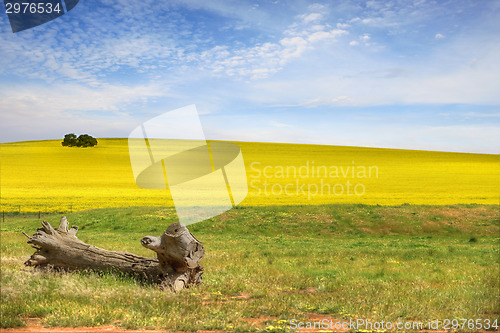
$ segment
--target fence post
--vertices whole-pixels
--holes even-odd
[[[19,205],[19,213],[21,213],[21,205]]]
[[[3,210],[2,214],[3,222],[5,222],[5,211]]]
[[[39,209],[38,215],[38,219],[42,218],[41,217],[41,213]]]
[[[72,205],[70,205],[70,213],[72,213]]]

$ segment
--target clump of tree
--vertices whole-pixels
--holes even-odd
[[[87,134],[82,134],[77,137],[74,133],[69,133],[71,134],[66,134],[62,142],[62,146],[75,147],[92,147],[97,145],[98,141],[93,137]]]

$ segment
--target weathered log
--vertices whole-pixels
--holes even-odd
[[[178,291],[184,288],[200,284],[203,269],[199,264],[204,255],[203,245],[193,236],[183,224],[177,223],[170,225],[161,237],[146,236],[140,241],[143,246],[156,252],[157,258],[142,257],[128,252],[106,250],[84,243],[75,236],[79,228],[73,225],[70,229],[66,217],[62,217],[59,227],[55,230],[47,221],[42,221],[42,225],[28,241],[36,251],[25,263],[25,265],[40,268],[52,268],[70,271],[83,270],[120,272],[140,277],[159,284],[163,288],[167,288],[173,291]]]
[[[159,262],[159,279],[170,276],[166,281],[172,281],[171,288],[176,290],[193,285],[197,281],[201,279],[203,269],[199,264],[204,255],[204,247],[189,231],[182,223],[175,223],[170,225],[164,233],[160,237],[148,236],[142,238],[141,243],[143,246],[156,252]]]

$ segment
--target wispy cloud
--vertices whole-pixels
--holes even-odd
[[[150,98],[164,95],[165,91],[156,86],[151,85],[143,86],[100,85],[98,89],[78,84],[58,84],[50,87],[42,87],[38,85],[16,85],[9,87],[4,87],[0,93],[0,141],[13,141],[17,137],[24,137],[28,139],[44,139],[43,135],[49,135],[44,138],[51,138],[61,131],[66,131],[79,128],[91,131],[96,135],[105,137],[107,132],[123,133],[136,121],[128,110],[130,105],[140,105]]]
[[[199,57],[203,68],[207,68],[218,74],[222,73],[231,77],[238,77],[254,79],[261,79],[266,78],[282,69],[288,63],[294,59],[300,57],[307,51],[314,49],[315,46],[322,42],[334,41],[341,36],[349,33],[345,30],[336,28],[332,28],[329,24],[322,24],[323,14],[315,11],[297,16],[297,20],[289,26],[283,33],[282,38],[274,42],[268,42],[245,48],[240,48],[232,49],[226,46],[217,46],[209,50],[202,53]],[[310,9],[319,10],[322,6],[317,5],[315,6],[310,6]],[[193,59],[197,59],[197,55],[190,55]]]
[[[39,86],[16,85],[4,88],[1,92],[0,113],[3,117],[9,115],[8,109],[15,107],[17,110],[35,117],[45,117],[49,114],[58,114],[64,111],[120,111],[120,106],[139,101],[147,98],[164,95],[166,92],[154,85],[140,86],[103,85],[98,88],[94,88],[76,84],[60,84],[43,88]]]
[[[289,124],[288,124],[280,122],[272,121],[269,123],[273,126],[280,128],[293,128],[297,126]]]
[[[325,98],[317,98],[305,101],[300,103],[294,104],[273,105],[272,107],[277,107],[281,108],[286,107],[299,108],[297,107],[314,108],[320,106],[334,105],[338,106],[339,105],[344,105],[348,103],[350,99],[346,96],[337,96],[339,97]]]
[[[317,12],[325,7],[318,5],[311,5],[308,13],[298,15],[293,23],[281,32],[281,36],[274,41],[258,42],[250,46],[243,47],[216,43],[203,31],[182,29],[182,19],[176,19],[160,29],[156,28],[145,36],[138,27],[125,29],[113,27],[110,21],[111,31],[99,31],[91,26],[73,31],[71,39],[62,39],[56,33],[30,32],[25,34],[22,42],[14,35],[7,35],[6,41],[0,45],[0,53],[14,65],[8,68],[9,73],[44,80],[68,79],[95,86],[106,80],[106,76],[121,69],[126,69],[133,72],[153,75],[158,69],[178,71],[187,66],[201,70],[207,70],[218,75],[222,74],[234,78],[262,79],[276,73],[292,60],[299,57],[319,43],[336,40],[340,35],[348,34],[346,30],[335,28],[323,23],[324,13]],[[135,17],[135,5],[126,6],[123,0],[120,4],[107,4],[118,11],[116,15],[144,27],[145,23],[140,19],[148,20],[148,16],[141,12],[140,17]],[[230,6],[218,2],[210,6],[211,10],[228,15]],[[206,8],[201,2],[192,1],[187,4],[195,8]],[[43,43],[36,43],[41,34],[45,37]],[[164,5],[158,8],[159,11],[168,10]],[[165,33],[172,36],[164,39]],[[90,36],[88,30],[93,31]]]

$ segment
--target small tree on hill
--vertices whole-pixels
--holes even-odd
[[[97,145],[97,140],[91,136],[87,134],[81,134],[77,139],[76,145],[79,147],[92,147],[96,145]]]
[[[77,137],[74,133],[69,133],[71,134],[66,134],[62,143],[62,146],[67,146],[71,147],[76,145]]]
[[[77,136],[73,133],[69,133],[71,134],[66,134],[62,143],[63,146],[74,147],[74,146],[79,147],[92,147],[96,145],[98,143],[96,139],[91,136],[87,134],[81,134],[77,139]]]

